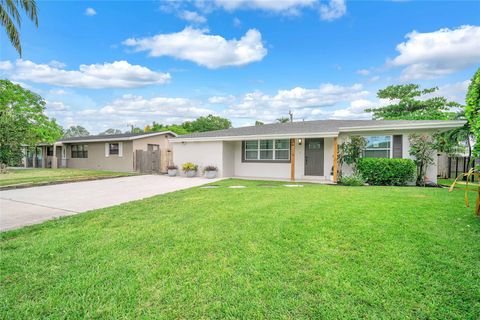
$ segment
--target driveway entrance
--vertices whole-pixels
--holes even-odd
[[[172,177],[157,175],[143,175],[137,176],[53,185],[11,190],[0,191],[0,231],[13,229],[27,225],[36,224],[57,217],[71,215],[87,211],[111,206],[140,199],[201,185],[220,180],[216,179]]]

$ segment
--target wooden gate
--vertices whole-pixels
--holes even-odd
[[[151,150],[147,151],[143,150],[135,150],[135,171],[142,173],[155,174],[161,174],[161,163],[160,158],[161,160],[160,150]]]

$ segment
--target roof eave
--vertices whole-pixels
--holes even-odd
[[[295,133],[279,134],[257,135],[249,135],[227,136],[205,137],[199,137],[185,138],[179,137],[169,140],[174,143],[191,142],[198,142],[221,141],[243,141],[247,140],[270,139],[275,139],[298,138],[305,138],[328,137],[337,137],[339,133],[337,132],[317,132],[313,133]]]
[[[164,131],[160,132],[157,132],[140,135],[128,137],[124,137],[116,138],[112,137],[112,138],[90,139],[85,139],[65,140],[58,140],[57,143],[78,143],[97,142],[118,141],[130,141],[139,139],[146,138],[159,135],[170,134],[174,137],[175,137],[179,136],[177,134],[171,131]]]
[[[405,130],[428,129],[443,129],[447,130],[460,127],[464,125],[468,121],[462,120],[451,120],[444,123],[425,123],[421,124],[417,123],[397,124],[396,125],[392,124],[384,125],[366,126],[348,127],[340,127],[338,131],[347,133],[350,132],[375,131],[400,130]]]

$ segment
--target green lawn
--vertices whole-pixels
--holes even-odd
[[[455,179],[438,179],[438,184],[450,187]],[[463,181],[459,180],[458,182],[457,180],[456,188],[458,188],[465,189],[466,185],[466,181]],[[474,182],[469,182],[469,189],[472,188],[476,187],[480,184],[476,181]]]
[[[0,174],[0,187],[13,186],[27,186],[58,182],[67,182],[89,180],[103,178],[125,176],[132,175],[132,173],[117,172],[96,170],[76,169],[9,169],[6,174]]]
[[[215,184],[221,186],[214,189],[194,188],[61,219],[1,234],[0,282],[1,317],[7,319],[32,318],[187,319],[210,318],[277,319],[348,318],[405,319],[480,319],[480,220],[464,204],[461,189],[448,194],[447,189],[403,187],[352,187],[309,185],[289,189],[274,182],[226,180]],[[243,189],[228,189],[226,185],[248,185]]]

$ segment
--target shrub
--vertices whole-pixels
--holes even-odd
[[[414,161],[410,159],[370,158],[361,158],[357,164],[357,168],[360,174],[365,178],[366,182],[372,185],[405,185],[410,181],[414,181],[416,174],[416,166]]]
[[[363,186],[365,183],[365,179],[359,174],[354,174],[350,176],[342,176],[342,177],[340,181],[341,184],[347,186]]]
[[[198,165],[197,165],[189,162],[182,164],[182,169],[184,172],[191,171],[197,171],[198,169]]]
[[[218,168],[217,167],[212,165],[209,165],[205,167],[204,170],[205,171],[218,171]]]

